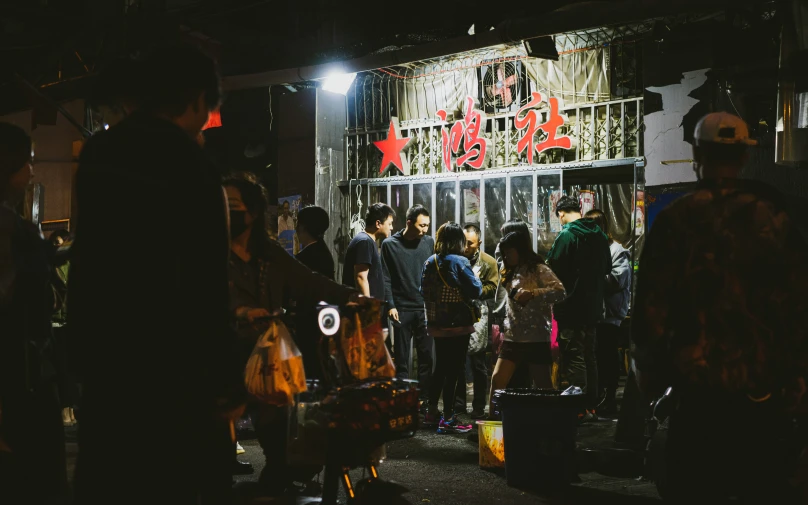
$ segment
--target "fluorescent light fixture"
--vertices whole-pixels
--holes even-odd
[[[351,73],[347,74],[332,74],[325,78],[322,89],[343,95],[347,93],[356,76],[356,73]]]

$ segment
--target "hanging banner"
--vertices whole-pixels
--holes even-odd
[[[300,208],[301,198],[300,194],[292,196],[279,198],[278,231],[278,240],[284,248],[291,256],[298,252],[298,245],[296,233],[296,229],[297,215]]]

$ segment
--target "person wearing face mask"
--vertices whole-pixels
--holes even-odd
[[[245,365],[258,338],[267,329],[269,320],[293,299],[297,308],[313,307],[321,301],[341,306],[351,301],[358,301],[358,292],[314,272],[286,252],[280,244],[269,237],[266,219],[268,200],[266,190],[254,174],[238,173],[225,179],[223,184],[227,195],[230,215],[231,252],[229,265],[230,277],[230,301],[231,315],[238,334],[241,360]],[[289,490],[293,481],[309,477],[307,470],[302,470],[303,475],[286,465],[285,459],[288,413],[288,407],[278,407],[252,400],[248,406],[259,443],[266,457],[266,464],[259,479],[262,495],[278,496]],[[298,334],[298,346],[303,354],[305,363],[310,363],[312,342],[300,340],[313,337],[306,331],[304,335]],[[307,367],[307,376],[315,371],[314,367]]]
[[[51,350],[53,346],[51,324],[55,303],[50,284],[53,267],[53,250],[43,238],[37,226],[23,219],[16,210],[23,201],[26,189],[33,175],[31,139],[21,128],[7,123],[0,123],[0,502],[25,504],[56,503],[65,499],[67,488],[64,436],[60,406],[56,392],[57,383]]]

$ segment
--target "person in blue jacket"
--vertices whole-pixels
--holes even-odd
[[[434,425],[438,417],[438,403],[442,392],[444,400],[444,413],[438,424],[438,433],[461,433],[470,431],[472,426],[460,424],[454,411],[454,392],[459,380],[463,380],[465,361],[470,336],[474,331],[474,324],[479,317],[472,302],[482,296],[482,283],[472,270],[469,260],[463,255],[466,240],[463,228],[458,223],[446,222],[436,232],[435,253],[424,264],[421,286],[426,312],[428,334],[435,339],[436,364],[429,390],[429,408],[425,417],[425,425]]]

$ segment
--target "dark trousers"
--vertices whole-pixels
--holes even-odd
[[[85,383],[81,405],[79,429],[79,450],[74,481],[75,505],[142,504],[201,505],[230,503],[232,477],[231,468],[233,449],[227,421],[216,416],[206,403],[185,401],[173,394],[168,398],[135,397],[130,390],[122,391],[117,398],[113,390],[95,396],[92,384]],[[148,415],[131,418],[132,406],[143,407]],[[181,428],[181,436],[173,436],[171,427]],[[155,385],[145,385],[146,391],[160,391]],[[170,440],[171,450],[166,450],[166,445]]]
[[[436,365],[430,387],[429,402],[430,410],[435,411],[438,407],[438,402],[442,394],[444,401],[444,418],[449,419],[454,413],[455,393],[458,382],[464,383],[464,373],[465,361],[469,340],[469,335],[452,337],[439,337],[434,339],[436,352]]]
[[[456,411],[464,412],[467,408],[466,387],[466,382],[470,373],[473,386],[473,394],[472,407],[474,411],[483,412],[487,402],[488,396],[488,374],[485,351],[474,354],[467,354],[465,368],[466,372],[464,376],[465,380],[458,381],[456,392]]]
[[[578,328],[559,328],[558,340],[560,353],[558,380],[561,385],[567,384],[580,387],[586,396],[587,400],[587,409],[593,409],[597,406],[599,393],[598,384],[598,370],[596,354],[596,340],[595,325]]]
[[[620,361],[618,353],[618,344],[621,333],[620,327],[612,324],[602,323],[597,325],[596,330],[596,353],[598,369],[598,382],[600,390],[605,390],[605,398],[608,400],[614,400],[618,385]]]
[[[67,496],[67,477],[64,434],[55,384],[49,383],[30,392],[18,391],[7,393],[0,392],[3,419],[0,425],[0,435],[12,452],[0,452],[0,503],[36,504],[53,503],[64,503]]]
[[[425,397],[430,390],[430,382],[433,366],[433,339],[427,334],[425,314],[423,310],[411,311],[401,310],[399,314],[399,322],[393,321],[394,333],[394,355],[397,378],[414,379],[413,372],[409,369],[411,357],[410,350],[412,344],[417,354],[417,377],[422,396]]]

